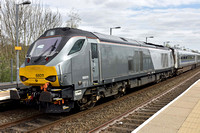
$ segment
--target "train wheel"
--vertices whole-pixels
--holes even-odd
[[[94,107],[96,103],[96,97],[95,97],[91,95],[85,95],[82,99],[77,102],[79,107],[80,107],[80,111],[81,110],[89,109]]]
[[[126,88],[121,86],[119,89],[118,93],[115,95],[114,96],[115,99],[122,97],[126,92]]]
[[[121,97],[121,94],[119,93],[113,96],[115,97],[113,98],[117,99]]]

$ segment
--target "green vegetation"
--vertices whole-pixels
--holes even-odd
[[[0,82],[10,82],[11,80],[11,59],[13,59],[13,79],[15,82],[16,78],[16,51],[14,49],[14,45],[8,45],[2,46],[4,45],[0,44]],[[20,65],[22,65],[25,59],[26,51],[27,53],[28,46],[22,46],[22,50],[20,52]]]

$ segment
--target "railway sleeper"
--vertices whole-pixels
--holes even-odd
[[[130,123],[123,123],[123,125],[129,126],[134,129],[138,127],[139,125],[140,127],[140,124]]]
[[[151,110],[147,108],[143,109],[141,109],[140,112],[153,114],[158,111],[156,110]]]
[[[177,97],[178,92],[173,92],[176,94],[170,94],[169,96],[174,99],[175,98]],[[179,93],[180,94],[183,92]]]
[[[175,97],[173,97],[169,99],[165,99],[165,98],[159,102],[167,103],[171,102]]]
[[[130,115],[130,118],[132,118],[135,119],[133,118],[140,119],[148,119],[150,117],[148,116],[137,115],[133,114],[134,115]]]
[[[172,100],[174,98],[170,96],[171,98],[164,97],[161,99],[159,100],[163,102],[168,102]],[[168,97],[169,97],[169,96],[168,95]]]
[[[135,128],[136,128],[142,124],[145,120],[144,121],[138,122],[131,122],[127,121],[122,124],[128,125],[132,125],[134,129]]]
[[[158,102],[160,103],[155,103],[157,104],[153,105],[154,107],[161,106],[163,107],[169,103]]]
[[[175,98],[173,97],[165,96],[164,99],[169,100],[173,100]],[[174,95],[175,95],[175,94],[174,93]]]
[[[168,93],[167,96],[163,96],[162,98],[159,98],[152,103],[158,104],[157,103],[161,102],[165,103],[163,102],[167,102],[171,101],[171,100],[173,97],[169,99],[170,98],[166,98],[169,97]]]
[[[169,95],[166,96],[162,96],[164,97],[158,99],[157,101],[165,101],[169,100],[169,101],[173,99],[174,99],[174,98],[170,96],[169,98]]]
[[[141,124],[146,120],[140,119],[135,119],[129,118],[125,118],[123,122],[126,123],[140,124]]]
[[[111,131],[109,131],[106,129],[102,130],[98,133],[115,133],[117,132]]]
[[[153,110],[157,110],[157,111],[161,109],[162,107],[161,106],[157,107],[151,106],[147,109]]]
[[[167,100],[165,101],[161,101],[162,103],[167,104],[171,102],[171,100]]]
[[[30,122],[27,122],[26,124],[33,127],[40,127],[41,125],[42,124]]]
[[[46,123],[50,123],[52,120],[40,118],[39,118],[35,120],[39,121],[37,122]]]
[[[169,102],[170,104],[170,101],[166,102],[163,102],[162,101],[158,102],[159,105],[163,105],[164,106],[168,104]]]
[[[150,117],[144,117],[140,116],[142,117],[128,117],[129,119],[127,120],[144,120],[144,121],[148,119]],[[125,119],[126,119],[126,118],[125,117]]]
[[[149,117],[153,115],[155,113],[151,112],[139,111],[137,112],[136,113],[136,114],[144,116],[149,116]]]
[[[164,104],[155,104],[150,107],[154,108],[153,107],[157,108],[161,108],[165,106]]]
[[[120,127],[114,126],[111,127],[110,128],[109,126],[108,131],[113,131],[123,133],[131,132],[132,130],[133,129]]]
[[[159,111],[157,109],[145,108],[143,109],[142,110],[142,111],[155,113],[155,112]]]
[[[137,127],[139,127],[135,124],[130,123],[124,122],[126,123],[121,122],[121,123],[114,124],[114,126],[120,127],[133,129]]]
[[[156,100],[156,102],[162,101],[163,102],[171,100],[171,96],[169,100],[168,96],[169,98],[169,95],[165,96],[163,96],[163,97]]]
[[[11,127],[10,129],[14,131],[12,132],[27,132],[27,129],[25,129],[21,127]]]

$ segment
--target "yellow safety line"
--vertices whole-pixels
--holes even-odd
[[[11,91],[9,90],[5,90],[7,91],[0,91],[0,93],[7,92]]]

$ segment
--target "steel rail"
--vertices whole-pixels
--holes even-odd
[[[109,121],[108,121],[97,127],[89,131],[88,133],[94,133],[99,132],[106,129],[107,128],[114,124],[118,121],[120,121],[125,117],[126,117],[131,114],[141,109],[142,108],[143,108],[149,104],[150,104],[162,97],[168,93],[176,89],[185,83],[189,81],[195,77],[196,76],[200,74],[200,72],[197,73],[191,77],[180,83],[169,90],[168,90],[161,94],[159,94],[150,99],[144,103],[141,104],[136,107],[135,107],[120,115],[114,118]]]

